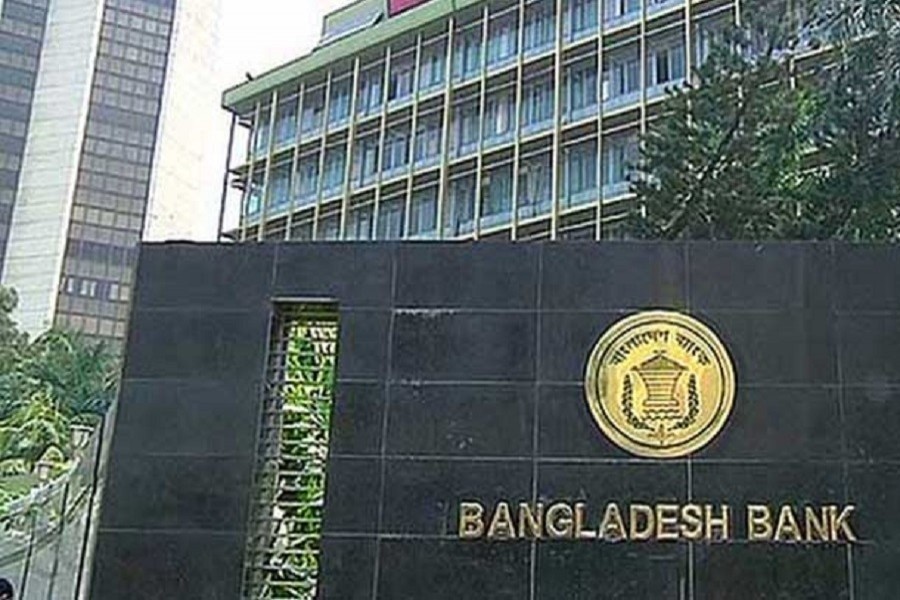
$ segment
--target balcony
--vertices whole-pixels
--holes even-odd
[[[628,195],[630,192],[630,184],[627,180],[605,184],[602,190],[603,199],[604,203],[616,200]]]
[[[641,99],[641,91],[639,89],[633,91],[621,94],[611,96],[603,102],[603,112],[609,112],[638,104]]]
[[[478,149],[478,141],[471,141],[458,145],[451,149],[452,154],[456,158],[462,158],[462,157],[477,153]]]
[[[682,78],[647,87],[647,99],[651,100],[666,96],[670,90],[679,88],[685,85],[686,80]]]
[[[598,189],[594,187],[564,194],[563,202],[564,208],[572,208],[592,203],[597,201]]]
[[[552,203],[549,197],[535,202],[527,202],[518,206],[517,213],[519,220],[525,220],[546,215],[551,212]]]
[[[607,30],[614,29],[635,24],[641,18],[641,11],[639,7],[624,14],[620,15],[606,16],[604,19],[604,29]]]
[[[438,165],[440,162],[440,157],[439,153],[434,155],[426,156],[417,158],[414,163],[414,168],[417,170],[421,170]]]
[[[498,134],[486,135],[483,143],[485,149],[491,148],[512,142],[514,139],[514,132],[512,130]]]
[[[387,180],[396,178],[408,175],[409,171],[409,163],[403,163],[395,166],[389,167],[385,167],[382,174],[382,179],[386,181]]]
[[[668,10],[683,6],[685,0],[649,0],[647,10],[648,16],[652,16]]]
[[[480,225],[481,229],[490,229],[507,225],[511,222],[511,211],[507,210],[502,212],[482,216],[480,220]]]
[[[525,123],[522,128],[522,133],[524,136],[537,134],[549,130],[553,128],[553,118],[549,117],[533,123]]]
[[[567,124],[598,116],[598,107],[596,103],[577,108],[573,108],[567,111],[563,116],[563,122]]]

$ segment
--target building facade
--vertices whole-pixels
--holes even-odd
[[[239,240],[544,239],[605,239],[621,237],[623,218],[629,210],[629,169],[638,156],[638,139],[658,110],[668,88],[684,84],[694,65],[705,58],[717,31],[735,19],[739,3],[732,0],[441,0],[382,3],[361,1],[326,19],[324,42],[311,54],[225,92],[224,104],[251,133],[243,162],[231,169],[231,184],[241,192],[240,223],[229,235]],[[343,27],[336,36],[330,29],[337,15]]]
[[[214,101],[215,93],[210,56],[217,46],[219,0],[28,0],[5,0],[0,31],[7,41],[14,40],[33,54],[15,48],[2,56],[1,89],[11,89],[15,81],[25,82],[19,124],[13,139],[0,139],[4,156],[20,151],[17,176],[2,176],[3,219],[9,213],[0,241],[3,248],[2,283],[17,290],[20,300],[16,318],[24,330],[36,334],[54,325],[80,331],[90,336],[120,342],[124,337],[138,243],[143,238],[189,237],[192,191],[196,191],[205,142],[214,125],[214,115],[196,117],[185,127],[187,107]]]

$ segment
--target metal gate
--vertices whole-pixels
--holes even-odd
[[[250,600],[313,599],[316,595],[330,418],[334,394],[334,378],[338,331],[337,311],[331,305],[279,305],[273,321],[260,431],[255,494],[245,570],[244,597]]]

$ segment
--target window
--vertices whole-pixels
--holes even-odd
[[[526,13],[524,37],[524,48],[527,54],[547,49],[555,43],[555,4],[553,0],[542,0],[526,7]]]
[[[383,164],[383,170],[386,175],[392,175],[405,170],[408,164],[409,139],[407,131],[401,130],[393,130],[388,133],[385,139],[385,144]]]
[[[522,121],[527,133],[534,132],[552,124],[554,110],[553,91],[553,85],[550,77],[544,77],[525,83],[523,93]]]
[[[387,199],[380,204],[378,214],[377,239],[382,240],[398,240],[403,238],[404,226],[405,198],[399,198]]]
[[[276,122],[276,142],[279,146],[291,143],[295,141],[296,135],[298,103],[298,99],[295,98],[279,104]]]
[[[677,42],[651,49],[648,58],[647,82],[649,87],[662,86],[683,80],[685,76],[685,49],[682,43]]]
[[[515,58],[517,51],[517,38],[518,32],[516,27],[517,19],[515,13],[492,19],[489,32],[487,61],[490,67],[507,63]]]
[[[423,47],[420,67],[419,84],[420,90],[428,90],[443,86],[444,82],[444,75],[446,67],[446,41],[440,41]]]
[[[564,91],[565,105],[565,115],[567,119],[573,120],[585,117],[596,112],[597,104],[597,70],[594,62],[588,61],[567,68]]]
[[[318,176],[318,155],[313,154],[302,157],[298,162],[297,171],[297,178],[295,194],[298,200],[303,204],[304,202],[315,198],[317,194]]]
[[[598,0],[566,0],[564,19],[564,29],[567,39],[572,40],[591,35],[596,34],[598,25]]]
[[[313,133],[318,131],[322,124],[324,109],[324,89],[320,89],[308,92],[305,95],[301,120],[301,128],[303,133]]]
[[[481,71],[481,47],[482,35],[480,26],[475,26],[467,29],[459,33],[456,40],[453,57],[454,71],[454,79],[461,80],[474,76]]]
[[[369,205],[365,205],[351,210],[348,216],[345,234],[345,239],[361,241],[370,240],[372,236],[373,206]]]
[[[269,194],[269,200],[270,206],[277,208],[282,207],[290,201],[291,167],[288,163],[277,167],[272,170]]]
[[[432,187],[422,190],[415,191],[412,198],[410,218],[410,235],[414,237],[422,237],[431,235],[435,232],[437,225],[437,197],[438,191],[436,187]]]
[[[254,154],[258,155],[268,152],[268,148],[270,132],[270,124],[271,112],[268,108],[260,111],[260,115],[254,131],[254,141],[253,146]]]
[[[482,182],[482,217],[508,217],[511,209],[512,199],[512,165],[507,165],[493,170],[485,175]],[[486,226],[498,225],[509,219],[487,219],[487,223],[482,224]]]
[[[414,62],[413,58],[408,55],[403,57],[399,57],[394,61],[392,61],[388,98],[389,102],[394,103],[403,101],[411,97],[413,84]]]
[[[563,173],[563,186],[565,203],[567,207],[575,206],[596,199],[598,166],[597,159],[597,144],[593,140],[564,149],[565,167]]]
[[[317,234],[319,240],[326,241],[334,241],[339,239],[340,231],[340,215],[335,214],[323,218],[319,225],[319,228]]]
[[[352,181],[355,188],[361,187],[374,182],[377,174],[378,164],[378,135],[370,135],[370,136],[360,139],[356,145],[353,164],[353,172]]]
[[[382,102],[382,93],[383,77],[382,70],[380,67],[366,71],[360,77],[359,90],[357,99],[358,105],[358,114],[365,116],[376,113],[380,109]]]
[[[473,230],[475,195],[475,176],[471,175],[450,181],[450,193],[444,209],[445,232],[447,236],[452,237],[468,234]]]
[[[604,142],[603,175],[604,197],[610,197],[627,193],[629,186],[629,176],[638,156],[638,149],[637,140],[630,136],[616,136]]]
[[[486,141],[499,141],[511,139],[513,132],[514,107],[515,103],[512,91],[503,91],[491,95],[486,99],[484,126],[484,136]]]
[[[604,5],[604,20],[616,24],[621,21],[625,21],[637,16],[640,10],[640,0],[605,0]]]
[[[454,110],[454,115],[452,128],[451,147],[456,157],[458,157],[477,150],[478,139],[480,126],[478,115],[478,107],[476,102],[470,102],[461,106],[457,106]]]
[[[322,184],[324,197],[329,197],[339,193],[343,185],[345,174],[345,156],[346,154],[344,146],[330,148],[326,151]]]
[[[551,200],[551,168],[549,155],[542,156],[523,160],[520,170],[519,193],[519,217],[528,218],[549,212]]]
[[[332,83],[329,110],[329,125],[334,126],[345,123],[350,117],[351,94],[351,79],[347,77]]]
[[[639,92],[640,88],[640,61],[636,55],[619,56],[612,59],[608,69],[604,71],[603,92],[604,102]]]
[[[423,119],[418,123],[417,128],[415,146],[415,160],[417,165],[424,166],[436,163],[440,157],[441,151],[441,126],[440,115],[434,115]]]

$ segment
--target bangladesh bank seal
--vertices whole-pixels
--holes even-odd
[[[604,434],[618,446],[638,456],[652,458],[675,458],[687,456],[703,448],[723,430],[732,411],[735,391],[735,376],[732,361],[725,347],[712,330],[698,320],[680,313],[665,311],[649,311],[630,316],[617,322],[604,333],[594,348],[588,361],[585,382],[586,398],[595,421]]]

